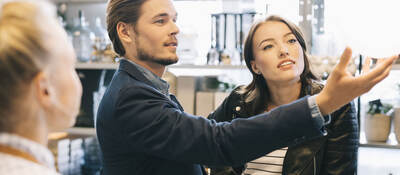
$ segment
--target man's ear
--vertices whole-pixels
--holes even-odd
[[[39,72],[34,78],[32,83],[33,83],[34,92],[37,99],[41,106],[49,107],[51,105],[53,96],[55,95],[53,91],[51,90],[51,86],[49,81],[49,77],[46,73],[42,72]]]
[[[118,36],[121,41],[121,42],[126,43],[130,43],[134,42],[133,39],[134,37],[135,39],[135,32],[132,30],[130,29],[133,29],[133,26],[129,24],[122,22],[118,22],[116,27],[117,29]]]

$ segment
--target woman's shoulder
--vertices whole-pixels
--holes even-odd
[[[236,100],[239,100],[243,98],[243,94],[245,89],[245,85],[240,85],[238,86],[232,90],[228,97],[228,98]]]
[[[0,153],[0,162],[2,162],[0,165],[0,174],[17,175],[60,175],[55,171],[39,164],[32,162],[22,158],[7,154],[3,153]]]
[[[240,85],[233,89],[229,95],[226,100],[227,100],[227,106],[233,111],[239,115],[239,114],[243,114],[245,106],[244,107],[244,102],[245,90],[246,86],[244,85]]]

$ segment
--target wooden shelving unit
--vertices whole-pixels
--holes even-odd
[[[176,65],[177,64],[173,65],[167,66],[167,68],[180,69],[228,69],[226,70],[233,69],[247,69],[245,65],[178,65],[180,64]],[[118,63],[106,63],[93,62],[89,63],[78,63],[75,65],[76,69],[117,69],[119,65]]]

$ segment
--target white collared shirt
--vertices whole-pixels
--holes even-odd
[[[54,158],[52,154],[46,147],[35,142],[13,134],[7,133],[0,133],[0,144],[2,145],[11,147],[29,154],[35,158],[40,164],[27,160],[21,157],[18,157],[13,155],[0,152],[0,174],[15,175],[61,175],[55,171],[54,164]]]

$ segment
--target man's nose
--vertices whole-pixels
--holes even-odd
[[[179,33],[179,29],[176,23],[174,22],[172,22],[171,27],[171,29],[170,36],[174,36],[178,34]]]

